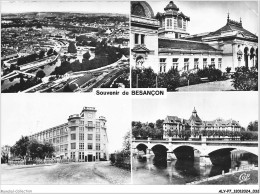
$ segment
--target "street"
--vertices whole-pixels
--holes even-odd
[[[26,184],[30,185],[35,184],[129,184],[131,179],[131,173],[125,170],[119,169],[113,166],[110,166],[110,162],[99,162],[79,163],[59,164],[61,163],[51,165],[23,166],[13,166],[1,165],[1,184]],[[106,173],[104,176],[104,172]]]

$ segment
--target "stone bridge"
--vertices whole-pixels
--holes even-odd
[[[151,155],[163,155],[169,159],[180,159],[183,155],[189,158],[200,158],[200,161],[204,161],[206,163],[214,163],[214,158],[218,157],[220,158],[222,154],[232,157],[232,153],[235,151],[245,151],[253,154],[258,156],[258,141],[250,141],[230,140],[226,141],[222,140],[208,140],[204,137],[200,140],[172,140],[170,137],[169,140],[152,140],[150,137],[146,140],[140,140],[132,139],[132,145],[133,153],[139,153],[139,151],[144,151],[145,156],[149,157]]]

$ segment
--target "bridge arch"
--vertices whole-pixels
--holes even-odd
[[[135,148],[139,151],[143,151],[146,155],[146,151],[148,147],[147,145],[143,143],[140,143],[135,146]]]
[[[151,147],[152,152],[154,153],[154,157],[153,161],[155,165],[163,166],[167,166],[167,151],[169,150],[165,145],[161,144],[156,144]]]
[[[172,151],[175,155],[177,159],[190,159],[194,160],[194,158],[199,158],[201,153],[200,148],[199,150],[196,146],[190,145],[177,145],[179,146],[175,146],[172,150]]]

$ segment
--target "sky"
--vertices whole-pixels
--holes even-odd
[[[243,128],[248,126],[249,122],[253,121],[258,120],[258,97],[257,92],[189,92],[185,92],[181,93],[168,93],[167,98],[163,99],[134,99],[132,106],[132,121],[150,122],[154,122],[158,119],[164,119],[168,116],[176,116],[185,119],[189,119],[191,115],[194,108],[194,106],[197,111],[197,113],[200,118],[205,121],[210,121],[218,118],[227,119],[233,119],[239,121]]]
[[[123,141],[123,137],[131,127],[131,99],[111,98],[97,98],[90,93],[80,94],[73,93],[69,94],[64,93],[60,94],[42,94],[1,94],[1,145],[14,145],[16,141],[20,139],[21,136],[29,135],[67,122],[68,117],[73,114],[79,114],[82,110],[84,106],[91,107],[96,107],[97,111],[97,116],[105,116],[107,120],[107,131],[109,143],[109,151],[113,152],[122,148]]]
[[[227,13],[230,12],[230,19],[237,21],[240,21],[241,16],[243,27],[253,33],[259,33],[258,20],[258,6],[257,1],[192,1],[185,1],[181,0],[174,2],[184,14],[190,17],[190,21],[188,25],[188,32],[191,34],[209,32],[217,30],[225,25],[227,20]],[[93,1],[79,0],[74,1],[70,0],[50,1],[52,0],[36,0],[32,1],[28,0],[20,1],[12,1],[2,0],[1,11],[5,13],[29,12],[34,11],[42,12],[43,11],[49,11],[82,12],[91,12],[102,13],[104,12],[129,14],[130,10],[130,3],[126,0],[109,0],[103,1],[97,0]],[[157,12],[164,12],[164,9],[170,0],[151,0],[147,2],[152,6],[155,16]]]
[[[101,1],[95,0],[97,1],[88,1],[88,2],[84,0],[78,1],[80,0],[71,1],[73,0],[59,0],[61,1],[53,0],[55,1],[49,0],[37,0],[31,1],[27,0],[21,1],[14,1],[0,0],[4,2],[2,2],[1,11],[4,13],[8,13],[31,12],[69,12],[102,13],[112,13],[129,14],[130,10],[129,2],[123,0],[123,1]],[[116,7],[120,7],[120,9],[115,9]]]
[[[258,26],[258,6],[257,1],[207,1],[173,1],[179,9],[179,11],[183,12],[186,16],[190,17],[190,21],[188,24],[188,32],[191,34],[201,33],[205,32],[209,32],[217,30],[225,25],[227,20],[227,13],[230,12],[230,19],[240,22],[240,16],[242,20],[243,27],[253,33],[259,33]],[[170,0],[156,1],[148,1],[151,6],[153,10],[155,15],[159,12],[164,12],[164,9]]]

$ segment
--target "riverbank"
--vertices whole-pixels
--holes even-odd
[[[246,170],[234,171],[230,173],[225,173],[225,175],[218,175],[213,177],[207,178],[202,180],[189,183],[186,185],[241,185],[239,184],[246,185],[257,185],[258,183],[258,167],[254,167],[256,168]]]
[[[108,162],[97,163],[95,164],[94,169],[95,174],[96,174],[102,177],[107,180],[113,184],[130,184],[131,182],[131,171],[127,171],[127,170],[116,167],[111,165],[109,160]]]

